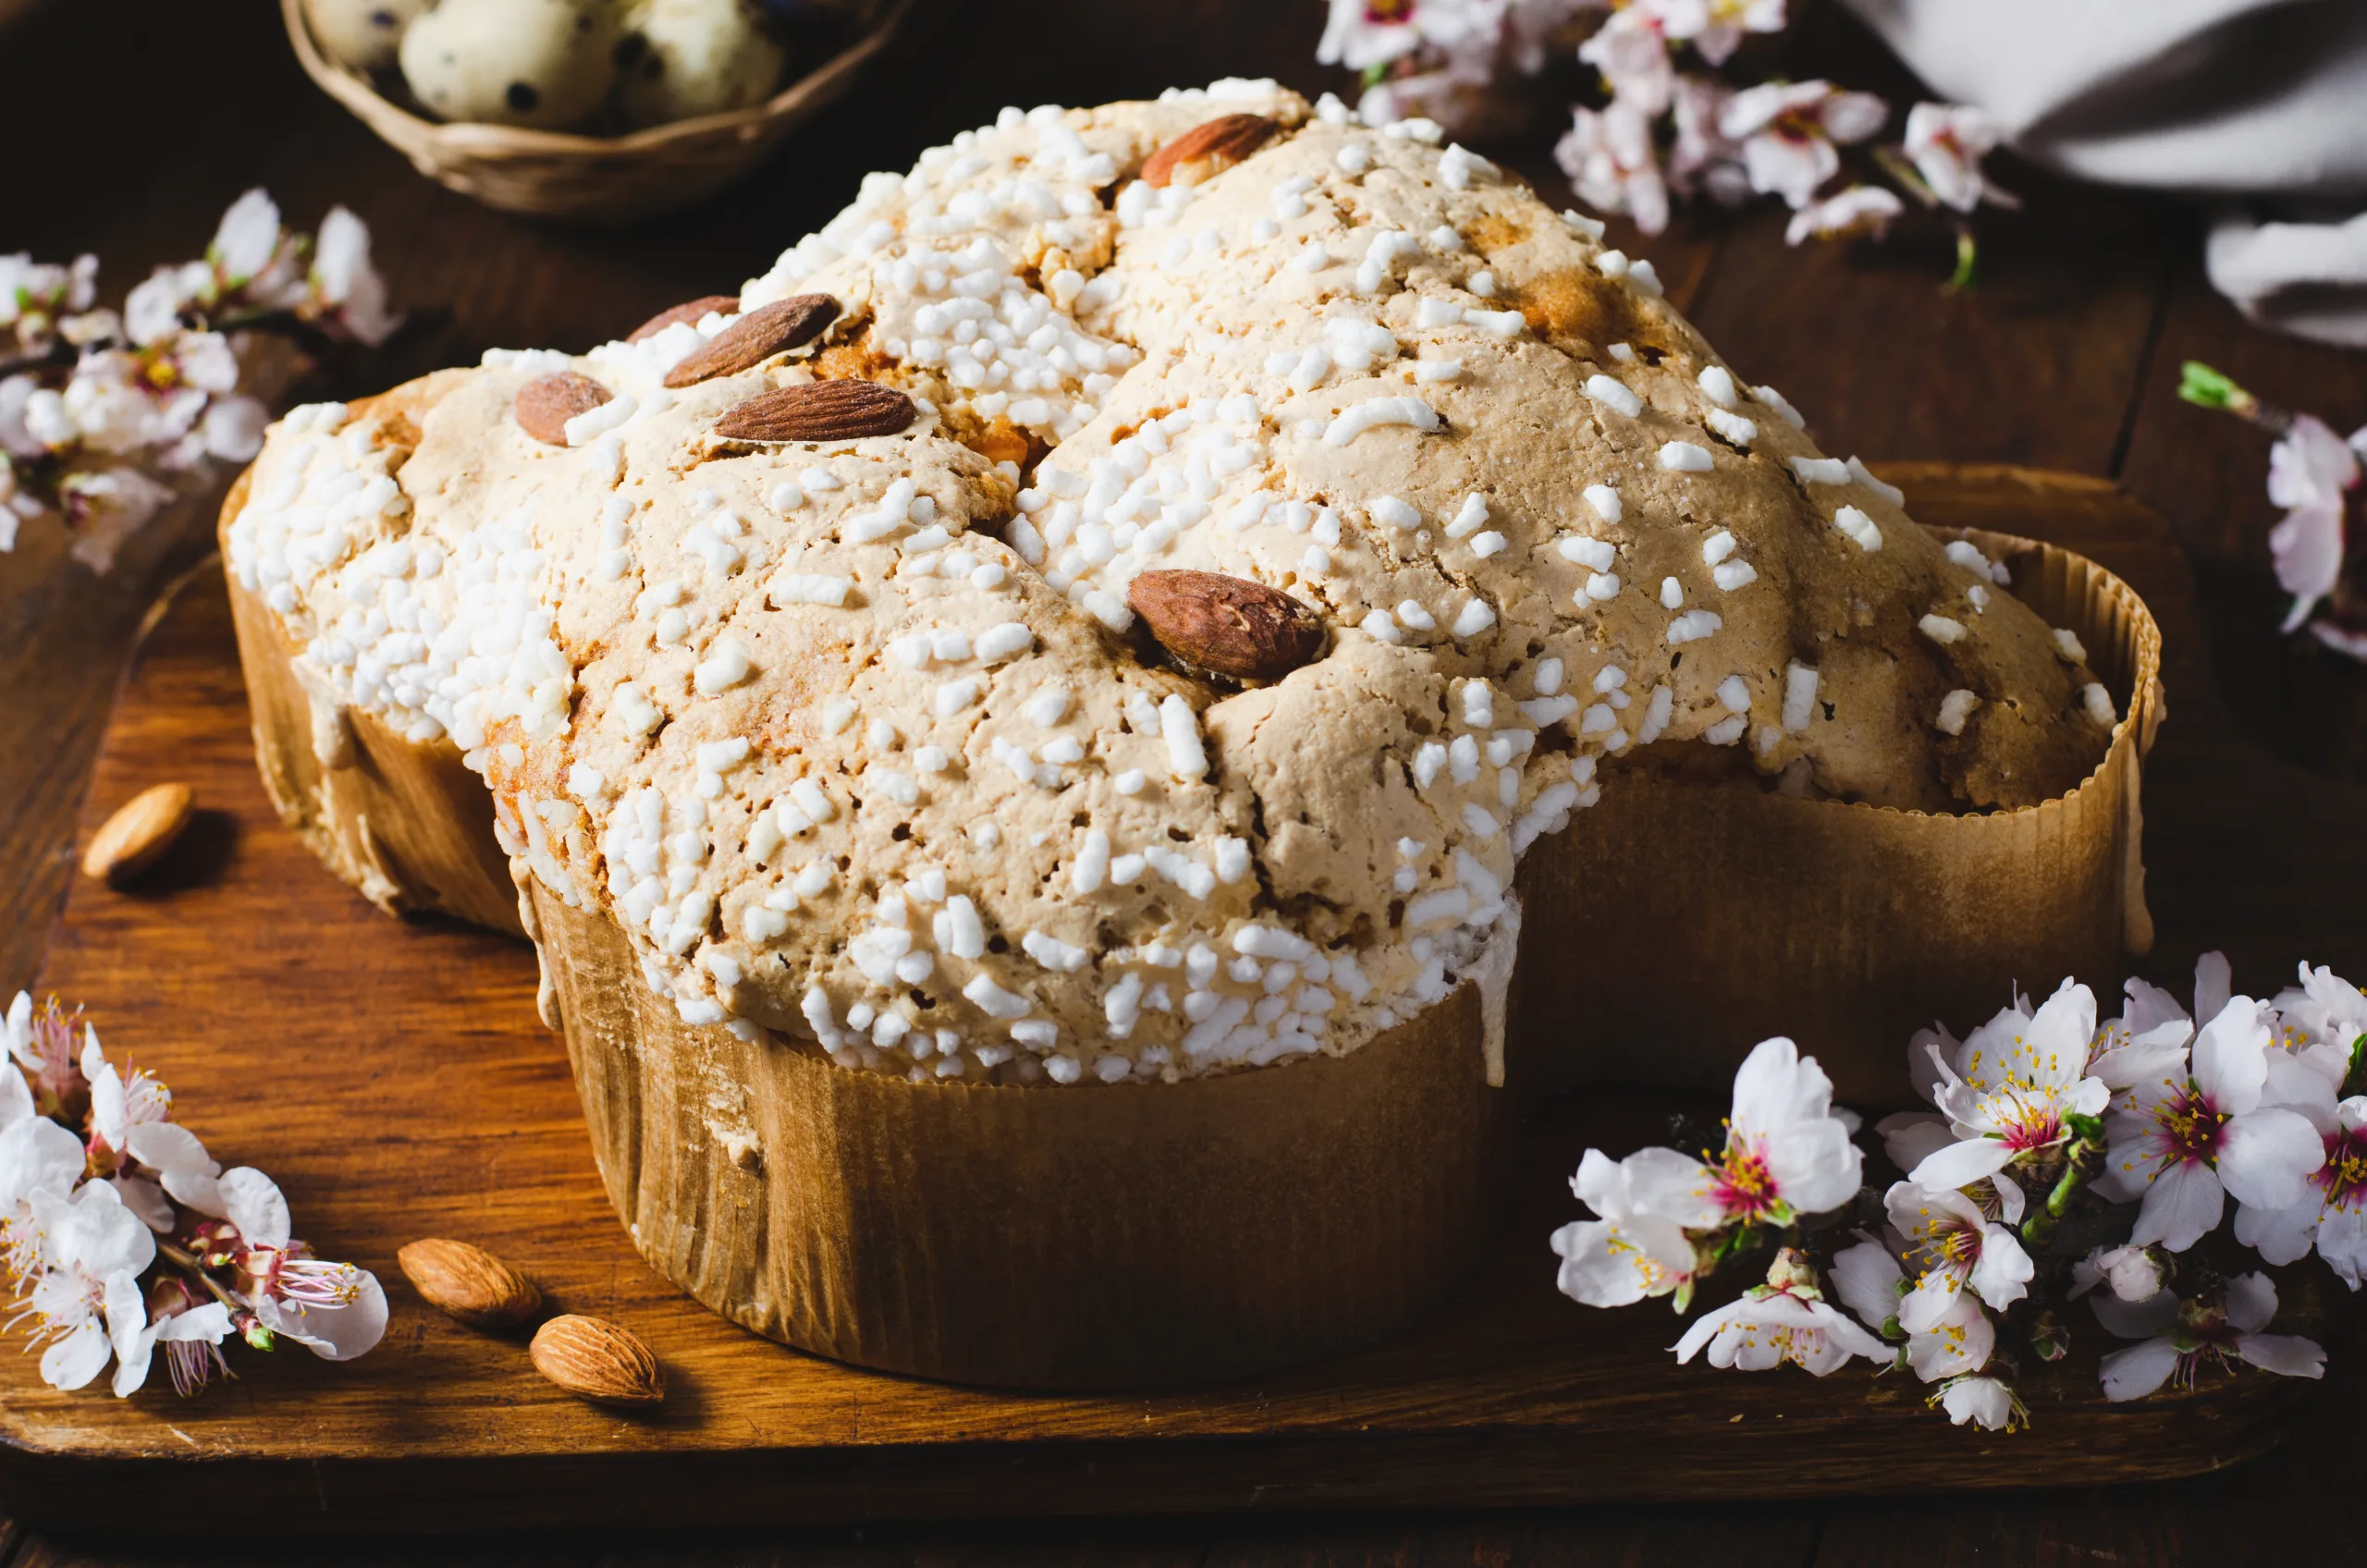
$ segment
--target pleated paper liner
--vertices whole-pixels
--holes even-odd
[[[769,1034],[743,1043],[723,1028],[685,1026],[646,986],[622,933],[605,917],[573,910],[537,887],[533,899],[596,1158],[609,1195],[650,1264],[715,1311],[758,1332],[842,1361],[947,1380],[1050,1389],[1156,1386],[1245,1375],[1377,1340],[1422,1315],[1469,1268],[1491,1237],[1512,1141],[1512,1101],[1485,1084],[1473,986],[1349,1054],[1184,1083],[1074,1088],[922,1083],[838,1068],[810,1044]]]
[[[1793,1033],[1861,1104],[1902,1101],[1906,1034],[1935,1010],[1993,1011],[2011,980],[2105,970],[2149,939],[2139,856],[2138,765],[2159,716],[2158,632],[2132,592],[2089,561],[2050,546],[1976,533],[2049,622],[2077,630],[2126,716],[2097,771],[2074,793],[2030,811],[1959,819],[1784,798],[1746,787],[1614,789],[1523,866],[1527,912],[1506,1092],[1492,1087],[1475,986],[1355,1050],[1171,1084],[1001,1086],[905,1080],[836,1068],[807,1041],[684,1024],[646,986],[619,928],[530,884],[518,898],[493,838],[490,799],[447,742],[414,746],[358,713],[319,727],[275,616],[232,583],[262,768],[283,814],[337,874],[391,909],[437,909],[538,937],[546,1020],[563,1028],[607,1191],[651,1265],[712,1309],[765,1335],[856,1364],[953,1381],[1112,1389],[1234,1377],[1378,1340],[1422,1314],[1475,1259],[1493,1227],[1515,1109],[1560,1087],[1615,1080],[1711,1087],[1762,1033]]]
[[[334,873],[387,913],[436,912],[510,934],[521,934],[506,857],[495,839],[492,798],[483,780],[462,765],[460,751],[448,739],[424,744],[410,741],[366,711],[314,698],[297,674],[296,653],[279,617],[230,576],[228,589],[263,781],[281,818]],[[222,512],[227,574],[227,526],[245,504],[251,469],[234,484]]]
[[[2052,625],[2075,630],[2121,715],[2103,759],[2076,790],[2030,809],[1954,816],[1789,796],[1744,786],[1607,776],[1600,803],[1533,850],[1520,870],[1528,934],[1516,979],[1509,1072],[1514,1084],[1542,1093],[1610,1084],[1722,1091],[1750,1046],[1767,1035],[1789,1035],[1826,1067],[1843,1101],[1873,1108],[1915,1103],[1906,1073],[1913,1031],[1942,1019],[1960,1032],[2005,1006],[2017,986],[2041,997],[2067,974],[2112,987],[2127,953],[2143,954],[2152,943],[2141,855],[2141,765],[2164,715],[2159,628],[2134,591],[2108,571],[2072,552],[2007,534],[1953,530],[2009,567],[2013,592]]]

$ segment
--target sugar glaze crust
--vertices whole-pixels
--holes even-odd
[[[843,1066],[975,1082],[1165,1079],[1353,1047],[1508,960],[1516,857],[1640,763],[1940,812],[2029,805],[2072,788],[2101,757],[2114,717],[2077,648],[2006,594],[1976,551],[1941,547],[1861,466],[1818,453],[1778,393],[1735,376],[1662,300],[1650,272],[1419,122],[1376,129],[1257,82],[1092,110],[1015,112],[889,176],[741,292],[741,308],[825,293],[843,311],[813,344],[676,389],[666,374],[738,319],[718,312],[580,356],[498,351],[354,410],[299,409],[273,431],[228,544],[231,571],[283,619],[318,713],[366,707],[420,743],[454,742],[494,788],[505,850],[558,898],[612,916],[683,1020],[814,1037]],[[1150,569],[1217,571],[1288,593],[1330,624],[1325,655],[1271,684],[1220,685],[1161,662],[1126,607],[1130,579]],[[876,380],[914,400],[907,429],[842,441],[751,445],[715,431],[747,398],[820,377]],[[1156,150],[1222,114],[1269,115],[1277,133],[1196,184],[1131,178]],[[548,444],[519,427],[518,389],[565,370],[612,392]]]

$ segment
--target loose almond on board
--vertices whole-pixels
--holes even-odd
[[[519,425],[530,435],[549,445],[567,446],[565,427],[569,420],[610,402],[612,395],[602,384],[574,372],[557,372],[533,379],[520,388],[513,407]]]
[[[537,1331],[530,1346],[530,1357],[539,1373],[562,1390],[595,1403],[622,1405],[657,1404],[664,1397],[663,1373],[653,1353],[637,1336],[613,1322],[584,1316],[566,1315],[552,1318]]]
[[[145,790],[117,809],[93,835],[80,862],[85,876],[106,880],[125,880],[146,869],[167,851],[188,825],[193,814],[193,792],[186,783],[165,783]]]
[[[665,386],[680,389],[717,376],[735,374],[757,365],[770,356],[804,346],[824,332],[841,312],[838,301],[827,294],[807,294],[786,299],[748,312],[716,337],[678,361],[664,376]]]
[[[448,1316],[480,1328],[512,1327],[529,1320],[541,1310],[542,1295],[534,1283],[500,1258],[468,1243],[431,1237],[407,1244],[398,1252],[399,1266],[424,1300]]]
[[[1187,664],[1238,679],[1274,680],[1315,659],[1326,640],[1323,622],[1311,609],[1292,596],[1255,582],[1207,571],[1176,570],[1137,573],[1128,587],[1128,601],[1159,643]]]
[[[1155,152],[1143,165],[1140,177],[1148,186],[1194,185],[1218,175],[1252,154],[1281,128],[1270,116],[1238,113],[1213,119],[1186,131]]]
[[[898,434],[911,423],[917,410],[909,398],[894,388],[859,380],[828,380],[779,388],[747,399],[728,411],[714,428],[716,435],[730,440],[767,443],[835,441]]]
[[[737,296],[714,295],[696,299],[669,308],[657,313],[634,329],[624,340],[629,343],[643,341],[679,323],[695,324],[710,313],[737,313],[741,306]]]

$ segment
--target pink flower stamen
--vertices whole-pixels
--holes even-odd
[[[1760,1149],[1731,1139],[1716,1168],[1715,1197],[1729,1214],[1749,1220],[1771,1216],[1783,1207],[1783,1200]]]
[[[2309,1179],[2322,1190],[2324,1207],[2329,1209],[2352,1207],[2367,1202],[2367,1127],[2336,1131],[2324,1136],[2325,1164]]]
[[[2201,1088],[2190,1081],[2186,1087],[2161,1102],[2154,1110],[2155,1126],[2152,1135],[2165,1160],[2172,1164],[2195,1163],[2214,1167],[2217,1151],[2229,1115],[2216,1109]]]

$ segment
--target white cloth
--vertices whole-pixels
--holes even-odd
[[[2205,261],[2214,285],[2263,324],[2331,342],[2367,347],[2367,27],[2363,0],[1846,0],[1943,98],[1981,106],[1998,120],[2018,153],[2077,178],[2206,197],[2214,214]]]

